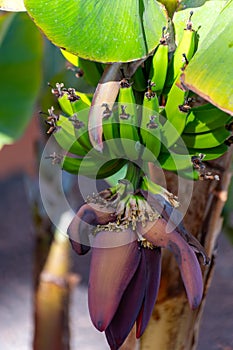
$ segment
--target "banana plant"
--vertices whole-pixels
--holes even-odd
[[[49,156],[60,168],[77,176],[82,175],[96,179],[114,178],[115,183],[104,190],[88,197],[69,225],[67,230],[73,250],[82,255],[92,250],[88,296],[90,315],[94,326],[100,331],[104,331],[110,348],[116,350],[128,342],[128,335],[136,328],[136,337],[141,339],[141,349],[192,349],[197,340],[194,324],[198,322],[207,288],[207,282],[213,267],[213,249],[216,236],[202,236],[202,245],[196,237],[199,232],[185,221],[191,233],[185,227],[176,194],[168,191],[159,181],[158,173],[162,170],[168,171],[167,178],[178,175],[178,187],[182,185],[179,179],[186,179],[185,186],[193,191],[195,199],[196,188],[202,186],[203,203],[207,203],[210,190],[219,191],[219,185],[227,187],[227,179],[221,172],[229,167],[229,148],[232,143],[233,88],[231,82],[233,75],[232,57],[233,27],[232,23],[233,1],[145,0],[139,1],[129,0],[122,5],[122,1],[116,0],[113,7],[111,1],[79,0],[47,1],[26,0],[16,2],[0,1],[1,8],[5,10],[26,11],[34,22],[70,62],[77,77],[81,76],[95,88],[94,94],[86,94],[76,88],[65,86],[63,82],[58,82],[51,90],[60,107],[59,113],[49,106],[46,120],[48,131],[56,140],[63,152]],[[177,265],[171,264],[175,275],[178,266],[181,275],[176,283],[167,280],[169,265],[164,265],[161,273],[161,251],[164,247],[173,254]],[[187,321],[185,325],[170,318],[175,311]],[[173,323],[179,336],[172,340],[169,322]],[[180,200],[184,211],[184,202],[189,205],[192,200],[186,193]],[[151,315],[156,310],[161,314],[156,323]],[[154,306],[157,300],[164,305],[162,295],[168,303],[164,307]],[[211,163],[223,155],[221,166]],[[216,216],[220,216],[219,201],[212,202],[218,209]],[[171,256],[165,253],[163,262],[170,262]],[[153,330],[157,323],[162,329],[160,334]],[[201,269],[198,256],[203,258],[203,265]],[[172,292],[168,296],[169,282],[172,286]],[[215,231],[220,229],[215,222]],[[123,167],[126,171],[122,177]]]

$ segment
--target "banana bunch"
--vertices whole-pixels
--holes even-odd
[[[49,132],[53,132],[55,138],[62,148],[74,156],[65,155],[61,164],[62,168],[74,174],[78,173],[92,177],[102,178],[110,176],[120,170],[126,163],[135,162],[140,164],[152,162],[166,170],[173,171],[184,177],[195,179],[200,178],[200,170],[195,162],[199,158],[207,161],[217,158],[226,152],[233,139],[230,135],[232,131],[230,116],[186,89],[181,82],[181,75],[197,50],[198,42],[198,36],[192,25],[191,18],[194,13],[191,12],[176,50],[172,52],[169,47],[169,30],[164,26],[160,42],[151,56],[141,64],[131,78],[127,79],[122,68],[123,79],[119,82],[120,88],[116,103],[110,108],[107,103],[102,103],[102,137],[104,146],[103,153],[93,149],[88,134],[88,114],[91,103],[90,99],[86,94],[78,93],[73,89],[66,89],[60,84],[51,90],[58,98],[59,104],[63,112],[57,117],[53,110],[49,110],[49,117],[47,122],[50,126]],[[79,74],[83,73],[86,80],[91,86],[96,86],[103,71],[103,65],[99,63],[88,61],[61,50],[66,59],[79,69]]]
[[[172,56],[168,54],[167,35],[164,27],[162,37],[160,43],[153,56],[149,73],[149,79],[150,87],[146,94],[149,98],[147,104],[154,92],[158,103],[158,107],[154,101],[152,109],[160,113],[156,118],[157,122],[156,134],[153,140],[152,136],[145,132],[145,125],[149,126],[147,117],[147,124],[142,115],[141,131],[140,132],[142,141],[148,150],[152,150],[154,156],[163,169],[176,172],[185,177],[190,178],[198,179],[200,175],[198,169],[194,167],[193,161],[193,157],[197,157],[201,154],[205,155],[204,161],[216,159],[227,151],[228,146],[231,144],[229,135],[230,136],[232,129],[228,126],[232,118],[227,114],[211,104],[204,101],[198,101],[198,97],[186,89],[182,84],[180,80],[181,75],[197,50],[198,40],[197,32],[193,29],[191,19],[193,12],[191,12],[181,39],[175,51]],[[149,151],[143,154],[145,161],[150,161]],[[146,106],[145,97],[143,101],[143,106]]]
[[[54,163],[59,163],[62,169],[70,173],[75,174],[85,175],[91,178],[97,178],[97,179],[109,177],[119,170],[125,165],[126,161],[119,156],[111,157],[106,143],[102,153],[96,151],[92,146],[89,138],[88,129],[88,115],[91,102],[87,95],[76,91],[72,88],[66,89],[62,83],[61,84],[57,83],[55,88],[52,88],[52,93],[58,98],[58,102],[62,112],[59,116],[54,113],[54,108],[49,109],[49,113],[46,122],[50,127],[48,133],[53,135],[58,144],[67,153],[63,156],[57,155],[50,156]]]

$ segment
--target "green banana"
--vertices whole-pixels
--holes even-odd
[[[119,105],[119,122],[120,136],[123,148],[124,149],[124,153],[129,160],[136,160],[139,158],[140,150],[140,139],[138,129],[138,111],[136,107],[136,104],[132,87],[129,83],[127,87],[121,87],[119,93],[118,99]]]
[[[122,168],[126,164],[126,160],[122,159],[112,159],[104,163],[99,161],[92,157],[87,158],[74,158],[65,156],[61,164],[62,169],[72,174],[78,175],[83,175],[91,178],[102,179],[106,178],[114,174]]]
[[[159,154],[158,161],[161,167],[165,170],[173,171],[177,171],[192,168],[191,156],[186,154],[180,154],[176,153],[169,151],[171,152],[161,153]]]
[[[74,100],[74,102],[70,102],[69,95],[65,93],[65,94],[57,99],[63,112],[69,117],[68,121],[70,124],[69,132],[71,133],[71,126],[74,131],[74,135],[76,139],[76,146],[78,142],[85,152],[85,154],[92,149],[92,146],[89,139],[88,130],[88,115],[91,102],[85,93],[75,92],[73,93],[78,96],[78,99]],[[75,154],[79,155],[78,150]],[[61,143],[61,138],[59,138],[59,139]],[[68,125],[66,123],[64,126]]]
[[[168,64],[167,75],[165,85],[165,90],[167,94],[171,87],[174,82],[180,75],[186,64],[190,61],[194,54],[197,48],[198,41],[198,37],[197,32],[193,30],[192,25],[191,18],[193,13],[190,11],[190,16],[187,23],[185,29],[184,27],[183,35],[173,55],[170,59]],[[185,59],[185,64],[184,62]]]
[[[70,116],[70,120],[74,126],[75,130],[76,137],[78,141],[83,147],[86,151],[90,151],[93,148],[90,141],[88,131],[88,116],[91,103],[87,96],[84,94],[79,94],[80,98],[79,100],[72,103],[73,116]]]
[[[200,149],[196,149],[188,148],[188,151],[191,156],[196,156],[200,154],[201,153],[205,155],[204,161],[208,161],[213,160],[218,158],[228,151],[228,149],[227,145],[223,143],[223,144],[220,145],[212,148]]]
[[[73,110],[71,102],[68,98],[67,94],[64,94],[64,95],[58,98],[58,102],[64,114],[65,113],[68,117],[69,115],[69,117],[73,115]]]
[[[157,92],[155,93],[160,94],[163,90],[166,79],[168,64],[168,46],[164,33],[166,27],[164,27],[163,30],[162,38],[160,39],[160,43],[156,49],[155,53],[154,53],[152,61],[149,76],[149,78],[154,84],[153,88],[152,86],[152,91]]]
[[[209,148],[216,147],[222,144],[230,134],[230,132],[224,127],[220,127],[215,129],[208,132],[196,134],[188,134],[184,133],[182,134],[182,138],[186,146],[190,148],[199,149],[204,149]]]
[[[77,96],[78,95],[80,99],[71,103],[73,111],[73,113],[76,113],[81,111],[85,109],[89,109],[91,105],[91,102],[89,98],[85,93],[77,92]]]
[[[110,154],[114,157],[121,157],[124,153],[124,151],[121,143],[120,134],[119,122],[118,117],[118,113],[115,112],[110,110],[107,104],[102,105],[105,109],[103,112],[103,118],[102,122],[103,126],[103,132],[104,140],[108,147]]]
[[[184,129],[184,133],[200,133],[207,132],[225,125],[232,119],[232,117],[226,113],[209,103],[205,104],[206,105],[196,107],[191,109],[188,115],[185,128]]]
[[[180,75],[181,71],[184,67],[184,63],[183,61],[185,58],[185,64],[189,62],[193,56],[195,52],[197,44],[197,33],[194,29],[193,31],[191,19],[193,13],[191,10],[190,15],[190,16],[185,29],[184,30],[183,35],[174,54],[173,59],[173,79],[176,80],[176,78]]]
[[[160,127],[159,116],[158,111],[159,113],[159,106],[158,101],[156,95],[148,99],[145,94],[144,97],[141,120],[140,131],[142,142],[145,147],[141,156],[143,161],[153,161],[153,155],[156,159],[160,152],[161,142]]]
[[[65,150],[78,156],[85,156],[87,152],[83,147],[77,140],[74,127],[67,117],[61,115],[60,114],[59,119],[57,122],[58,130],[55,132],[53,134],[58,144]]]
[[[103,72],[103,68],[101,64],[97,62],[87,60],[79,57],[62,49],[61,50],[62,53],[68,62],[69,61],[71,63],[75,66],[80,68],[83,73],[84,74],[81,74],[89,85],[93,86],[97,86]]]
[[[184,30],[183,36],[174,54],[173,59],[173,75],[174,81],[168,95],[164,111],[165,112],[168,123],[165,123],[162,129],[163,134],[164,138],[163,142],[164,142],[167,148],[174,144],[182,133],[185,127],[186,123],[187,111],[180,109],[180,108],[184,103],[187,96],[188,92],[184,90],[177,86],[179,84],[181,71],[192,57],[195,51],[196,45],[196,32],[192,29],[192,25],[191,20],[192,13],[191,11],[189,20],[185,29]],[[185,58],[185,64],[182,59],[182,58]],[[177,132],[175,132],[174,127]]]
[[[166,121],[161,130],[163,136],[162,140],[164,145],[168,148],[175,143],[182,133],[185,127],[186,123],[187,113],[180,110],[179,106],[183,104],[187,95],[187,91],[182,90],[176,85],[177,81],[176,80],[170,90],[165,107],[164,111],[166,116],[167,122]]]
[[[207,161],[219,158],[222,155],[228,150],[228,148],[226,144],[223,143],[218,146],[210,148],[185,148],[185,151],[187,152],[184,152],[182,146],[176,145],[176,147],[174,147],[174,151],[177,153],[181,154],[188,152],[190,156],[196,156],[200,154],[201,153],[205,155],[205,156],[204,160]]]

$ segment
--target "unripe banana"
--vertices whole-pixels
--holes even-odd
[[[193,108],[190,111],[187,118],[186,125],[184,129],[184,133],[200,133],[207,132],[220,127],[224,127],[232,118],[231,116],[209,103],[207,103],[207,104]]]
[[[166,28],[165,26],[163,29],[163,34],[159,44],[153,56],[151,67],[149,75],[149,79],[154,83],[152,90],[159,94],[162,92],[166,79],[168,64],[168,47],[164,32]]]
[[[61,147],[68,152],[72,153],[78,156],[85,156],[87,152],[83,147],[77,140],[74,127],[67,117],[65,117],[61,115],[60,114],[58,122],[57,120],[58,131],[54,132],[53,134],[56,140]]]
[[[197,37],[197,32],[193,30],[192,25],[191,18],[193,14],[191,10],[190,15],[190,16],[185,29],[184,30],[183,35],[174,54],[173,59],[173,66],[174,72],[173,77],[174,81],[180,74],[184,66],[184,58],[185,56],[185,60],[190,61],[194,54],[196,49]]]
[[[158,100],[156,94],[148,100],[145,94],[144,98],[142,112],[140,131],[141,138],[143,143],[145,147],[141,157],[143,161],[153,162],[154,161],[153,157],[157,158],[159,154],[161,145],[161,141],[160,128],[161,126],[159,120],[159,113],[158,115],[159,109]]]
[[[93,157],[89,158],[74,158],[66,156],[63,159],[63,160],[61,165],[62,169],[72,174],[79,175],[77,174],[86,176],[90,178],[103,179],[108,177],[114,174],[122,168],[126,164],[126,160],[122,159],[116,159],[110,160],[105,163],[98,161],[98,159],[94,159]]]
[[[73,114],[70,118],[70,120],[74,126],[75,130],[76,137],[78,141],[83,147],[86,151],[90,151],[93,147],[92,146],[89,138],[88,127],[88,117],[90,106],[90,102],[85,94],[79,94],[80,98],[81,99],[72,103]]]
[[[194,54],[197,47],[198,39],[197,33],[193,30],[192,25],[191,18],[194,12],[190,12],[190,16],[187,22],[186,27],[183,32],[183,35],[172,57],[169,62],[168,67],[167,75],[165,84],[166,88],[166,92],[169,92],[169,90],[172,85],[177,78],[181,74],[181,70],[184,69],[185,65],[190,61]]]
[[[163,137],[163,141],[164,145],[168,148],[174,144],[178,139],[182,133],[185,127],[187,115],[187,113],[180,110],[179,106],[183,104],[186,98],[187,92],[181,89],[176,85],[177,79],[173,84],[172,88],[170,90],[164,110],[167,120],[161,130]]]
[[[223,144],[220,145],[216,147],[203,149],[196,149],[188,148],[188,151],[190,155],[198,155],[202,152],[205,156],[204,160],[207,161],[213,160],[218,158],[224,154],[228,151],[228,149],[227,145],[223,143]]]
[[[120,134],[120,127],[119,122],[118,115],[119,114],[114,111],[110,110],[107,104],[103,104],[103,108],[105,108],[103,111],[103,134],[105,142],[106,143],[109,150],[110,155],[114,157],[120,157],[124,154],[124,150],[121,143]]]
[[[129,160],[136,160],[139,158],[140,150],[140,141],[138,127],[139,127],[138,120],[138,111],[136,107],[136,103],[132,87],[127,81],[125,84],[126,86],[120,88],[118,99],[119,105],[119,114],[120,136],[122,144],[124,151],[124,153]],[[120,85],[123,86],[123,84]],[[128,141],[131,140],[131,142]]]
[[[227,145],[224,143],[223,143],[220,145],[215,147],[209,148],[208,147],[204,148],[192,148],[188,147],[188,148],[185,147],[185,152],[184,149],[181,145],[177,144],[173,151],[180,154],[186,154],[187,150],[190,156],[196,156],[202,153],[202,154],[206,155],[205,156],[204,160],[207,161],[216,159],[223,155],[228,149]]]
[[[174,81],[172,86],[168,94],[167,101],[165,107],[165,111],[166,117],[169,122],[164,124],[163,130],[164,142],[167,148],[174,144],[182,133],[184,129],[186,123],[187,111],[179,109],[184,103],[187,96],[187,92],[176,85],[180,84],[180,75],[181,71],[192,57],[195,51],[196,41],[196,32],[192,29],[192,25],[191,20],[192,13],[191,11],[189,20],[186,27],[182,38],[177,48],[173,57],[173,77]],[[184,64],[183,59],[186,59]],[[174,129],[176,129],[176,133]]]
[[[208,145],[208,148],[216,147],[222,144],[230,134],[230,132],[223,127],[220,127],[208,132],[196,134],[188,134],[182,133],[182,138],[187,147],[197,149],[206,149]]]
[[[169,152],[165,153],[160,153],[159,157],[158,158],[158,163],[159,161],[161,167],[165,170],[173,171],[177,171],[187,169],[192,169],[192,167],[191,156],[190,156],[186,154],[179,154],[172,152]]]

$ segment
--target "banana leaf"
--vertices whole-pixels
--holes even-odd
[[[21,137],[25,130],[32,115],[34,106],[39,89],[41,80],[42,40],[41,35],[33,23],[29,18],[27,14],[15,14],[7,13],[0,16],[0,73],[1,77],[0,82],[0,148],[5,144],[13,143],[17,139]]]
[[[161,36],[162,28],[166,23],[165,15],[158,2],[151,0],[129,0],[125,1],[119,0],[57,0],[51,1],[25,0],[24,3],[29,14],[36,24],[55,45],[83,58],[101,62],[126,62],[136,60],[147,56],[158,44]]]
[[[210,30],[201,44],[198,50],[185,71],[182,78],[184,84],[190,89],[229,114],[233,115],[233,86],[232,82],[233,78],[233,67],[232,63],[233,53],[233,0],[230,0],[220,12]]]

